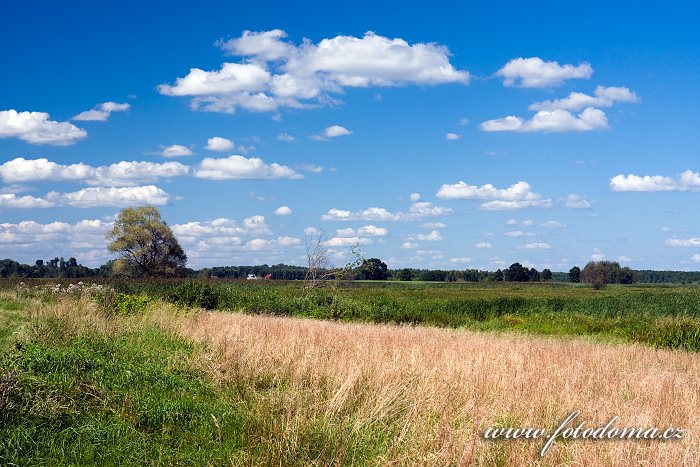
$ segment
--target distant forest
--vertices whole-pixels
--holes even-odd
[[[517,262],[508,269],[494,271],[488,271],[472,269],[460,270],[436,270],[407,268],[390,270],[388,280],[405,281],[467,282],[506,281],[535,281],[570,282],[570,274],[566,272],[558,272],[538,271],[533,268],[529,269],[521,267]],[[97,268],[91,268],[79,264],[75,258],[66,259],[57,257],[47,261],[39,260],[33,265],[22,264],[10,259],[0,260],[0,278],[83,278],[112,276],[112,261]],[[226,266],[198,269],[185,269],[185,276],[193,278],[212,278],[245,279],[248,274],[254,274],[261,278],[269,275],[276,280],[303,280],[307,271],[307,267],[280,264],[270,266],[266,265],[254,266]],[[700,271],[672,271],[634,270],[639,283],[681,283],[685,284],[700,283]],[[517,274],[508,275],[516,264],[520,268]]]

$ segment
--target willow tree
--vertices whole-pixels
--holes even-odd
[[[187,256],[168,225],[161,218],[159,210],[153,206],[134,207],[121,210],[113,228],[107,233],[106,237],[109,242],[109,251],[120,255],[117,270],[133,276],[173,276],[181,274],[186,264]]]

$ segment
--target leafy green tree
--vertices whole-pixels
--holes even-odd
[[[520,264],[521,263],[516,262],[503,272],[505,281],[514,282],[524,282],[528,281],[529,277],[529,271]]]
[[[359,268],[358,275],[361,280],[386,280],[388,277],[388,266],[378,258],[370,258],[362,261],[362,263]]]
[[[550,269],[544,268],[541,274],[541,280],[544,281],[551,281],[552,279],[552,273]]]
[[[501,269],[497,269],[493,275],[492,278],[493,281],[499,282],[504,280],[504,275]]]
[[[403,281],[411,281],[413,278],[413,274],[412,270],[408,268],[405,268],[398,271],[397,276],[398,280]]]
[[[539,282],[541,277],[539,272],[534,268],[531,268],[528,272],[528,279],[526,280],[533,282]]]
[[[569,281],[572,283],[580,283],[581,281],[581,271],[579,267],[577,266],[573,266],[569,271]]]
[[[581,272],[581,281],[592,284],[593,288],[598,289],[602,288],[608,284],[631,284],[636,283],[638,279],[635,273],[629,267],[621,267],[619,263],[610,261],[602,261],[596,262],[590,261]]]
[[[187,256],[168,225],[162,220],[159,210],[151,205],[135,208],[126,208],[120,212],[113,228],[107,233],[106,238],[110,243],[108,247],[110,252],[119,253],[120,257],[119,263],[115,265],[114,270],[133,276],[173,276],[182,274],[187,260]]]

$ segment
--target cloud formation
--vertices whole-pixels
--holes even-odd
[[[603,107],[610,107],[617,102],[631,103],[635,103],[639,101],[639,97],[627,87],[611,87],[597,86],[593,96],[578,92],[571,92],[568,97],[556,100],[548,100],[532,104],[528,108],[534,111],[550,111],[558,109],[572,111],[578,111],[590,107],[598,108]]]
[[[574,131],[578,132],[609,129],[607,117],[604,112],[599,109],[588,107],[577,115],[563,109],[547,110],[539,110],[529,121],[513,115],[502,118],[485,121],[479,125],[480,130],[488,132],[503,132],[507,131],[518,132],[563,132]]]
[[[68,122],[51,121],[49,114],[44,112],[30,112],[26,111],[18,112],[13,109],[0,111],[0,139],[7,138],[17,138],[30,144],[41,145],[45,144],[59,146],[65,146],[74,144],[79,140],[87,136],[87,132]]]
[[[487,184],[480,187],[475,185],[469,185],[462,180],[454,184],[443,184],[438,191],[436,196],[442,199],[465,200],[479,200],[483,201],[479,208],[483,210],[500,210],[521,209],[531,207],[549,207],[552,203],[550,199],[545,199],[539,194],[533,192],[531,186],[526,182],[520,181],[507,188],[501,189],[497,188],[490,184]]]
[[[620,174],[611,178],[610,183],[610,190],[618,192],[651,192],[668,191],[695,192],[700,191],[700,173],[687,170],[674,179],[670,177],[658,175],[650,176],[640,176],[632,174],[624,175]]]
[[[81,121],[107,121],[112,112],[124,112],[130,109],[130,104],[126,103],[117,103],[110,101],[96,105],[93,109],[82,112],[72,118],[72,120]]]
[[[234,143],[229,139],[217,136],[215,136],[208,139],[205,148],[211,151],[229,151],[234,149]]]
[[[247,158],[239,155],[236,155],[225,158],[204,158],[194,169],[194,177],[213,180],[244,179],[300,179],[304,177],[289,167],[275,163],[268,164],[259,158]]]
[[[590,64],[584,62],[576,66],[569,64],[561,65],[555,61],[550,61],[546,62],[538,57],[532,57],[528,58],[520,58],[512,59],[495,73],[504,79],[504,86],[516,86],[528,88],[543,88],[561,85],[565,80],[572,79],[588,79],[592,75],[593,70]]]
[[[392,39],[369,32],[362,37],[340,36],[324,39],[315,44],[307,40],[298,46],[288,41],[285,31],[277,30],[259,32],[245,31],[240,37],[216,43],[229,55],[241,57],[242,63],[224,63],[219,70],[206,71],[198,68],[191,68],[188,74],[175,80],[174,84],[163,84],[158,87],[160,93],[169,96],[188,96],[193,98],[191,107],[207,111],[233,113],[238,108],[254,111],[274,111],[281,107],[302,108],[334,101],[332,95],[342,93],[345,87],[398,86],[407,84],[434,85],[448,83],[469,83],[469,72],[456,70],[449,61],[449,52],[446,47],[431,43],[410,44],[399,38]]]
[[[450,208],[435,206],[430,202],[415,202],[411,204],[408,212],[392,212],[384,208],[376,207],[372,207],[355,212],[333,208],[321,217],[321,220],[330,221],[415,221],[430,217],[438,217],[451,214],[454,211]]]

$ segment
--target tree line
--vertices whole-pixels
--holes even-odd
[[[187,256],[167,223],[163,221],[157,208],[153,206],[123,209],[119,214],[112,229],[106,235],[109,251],[118,255],[118,259],[112,260],[97,268],[90,268],[79,264],[73,256],[67,260],[58,257],[45,261],[40,259],[32,266],[8,259],[0,260],[0,277],[33,278],[68,278],[101,277],[117,275],[132,277],[189,277],[242,279],[250,274],[277,280],[308,280],[310,273],[317,277],[341,279],[447,282],[547,282],[552,281],[589,283],[595,288],[601,288],[608,284],[632,284],[638,282],[663,283],[692,283],[700,281],[700,272],[664,271],[635,271],[611,261],[590,261],[582,270],[575,265],[568,273],[554,272],[547,268],[540,271],[532,267],[527,267],[517,262],[502,270],[490,271],[473,269],[459,270],[419,269],[407,268],[392,270],[379,258],[365,259],[355,253],[356,260],[342,268],[328,268],[327,263],[327,251],[320,235],[316,240],[314,248],[310,248],[307,238],[308,267],[281,264],[270,266],[225,266],[194,270],[186,267]]]

